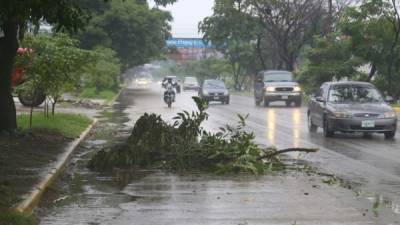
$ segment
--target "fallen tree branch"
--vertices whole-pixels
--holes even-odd
[[[277,155],[290,152],[299,152],[314,153],[318,151],[320,149],[314,148],[287,148],[289,149],[278,150],[280,151],[273,152],[264,156],[259,157],[258,160],[267,159],[267,158],[271,158]]]

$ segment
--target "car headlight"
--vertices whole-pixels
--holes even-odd
[[[209,95],[209,92],[207,90],[203,90],[203,95]]]
[[[225,96],[229,95],[229,91],[227,90],[225,90],[224,93]]]
[[[275,91],[275,87],[267,87],[266,90],[268,92],[274,92]]]
[[[349,113],[345,112],[333,112],[332,115],[336,118],[349,118],[353,116]]]
[[[387,111],[389,112],[385,112],[383,115],[384,118],[396,118],[397,116],[395,112],[393,111]]]
[[[299,86],[295,86],[293,90],[295,91],[293,92],[301,92],[301,88]]]

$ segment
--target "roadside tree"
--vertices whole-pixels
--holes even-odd
[[[165,44],[165,39],[170,36],[170,27],[169,23],[172,19],[170,13],[156,8],[150,8],[147,1],[127,1],[123,2],[119,0],[111,0],[104,4],[101,0],[94,0],[91,4],[95,4],[91,11],[93,18],[76,37],[80,40],[82,48],[89,49],[93,49],[99,46],[113,49],[117,54],[124,69],[139,65],[147,62],[152,59],[157,57],[161,54]],[[85,5],[85,1],[81,4]]]
[[[31,54],[31,60],[26,69],[26,74],[27,80],[21,88],[31,89],[30,92],[35,93],[36,90],[42,90],[51,100],[51,111],[54,116],[55,107],[61,96],[64,92],[74,90],[81,83],[81,74],[83,70],[83,66],[92,60],[90,52],[77,48],[77,41],[64,34],[58,34],[50,36],[46,35],[34,36],[29,35],[23,40],[23,45],[30,49],[34,49]],[[48,110],[45,110],[45,114],[48,115]]]
[[[102,91],[108,91],[115,92],[119,87],[119,75],[121,71],[121,66],[117,57],[116,56],[116,52],[111,49],[102,47],[96,47],[92,52],[93,60],[88,63],[84,68],[83,79],[83,88],[87,90],[88,89],[94,89],[94,93],[97,97]]]
[[[252,42],[257,39],[257,35],[261,27],[258,21],[248,13],[250,8],[246,0],[216,0],[215,3],[213,15],[205,18],[202,22],[199,23],[199,30],[204,33],[203,39],[207,42],[211,41],[215,45],[218,50],[224,54],[231,67],[231,72],[234,83],[234,88],[237,90],[241,90],[246,79],[250,73],[250,70],[254,69],[254,63],[256,50],[256,45]]]
[[[400,18],[397,9],[397,0],[376,0],[374,1],[365,1],[358,7],[349,7],[345,12],[339,24],[339,28],[349,39],[351,43],[351,51],[354,56],[362,58],[371,66],[368,76],[365,80],[370,81],[377,76],[384,76],[380,80],[380,85],[387,84],[384,89],[397,98],[398,98],[397,88],[393,84],[395,80],[399,80],[398,76],[400,69],[400,45],[399,41],[400,35]]]
[[[8,0],[2,0],[0,4],[0,109],[0,131],[12,131],[17,128],[16,119],[16,112],[14,103],[11,92],[11,75],[16,54],[19,44],[19,40],[22,40],[28,24],[39,25],[42,20],[54,25],[56,30],[64,29],[70,31],[77,31],[89,18],[86,9],[81,7],[77,1],[61,0],[26,0],[22,1]],[[164,5],[175,2],[175,0],[155,0],[156,3]]]
[[[305,56],[306,60],[302,64],[298,73],[300,81],[307,92],[312,92],[317,90],[322,83],[334,80],[334,79],[338,80],[344,78],[354,79],[361,78],[362,74],[357,70],[364,62],[361,58],[353,56],[351,50],[351,41],[338,33],[332,33],[325,37],[319,36],[315,37],[315,46],[306,50]]]
[[[324,15],[326,15],[324,1],[320,0],[310,0],[288,1],[273,0],[269,1],[259,0],[249,0],[250,4],[252,7],[252,15],[260,20],[263,28],[267,33],[269,38],[265,40],[271,40],[273,45],[276,50],[276,61],[277,65],[273,66],[278,69],[286,69],[291,71],[295,69],[296,61],[302,48],[311,42],[313,35],[320,33],[323,22]]]

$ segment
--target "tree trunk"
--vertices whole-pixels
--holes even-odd
[[[267,70],[264,58],[262,54],[261,43],[261,37],[259,34],[257,37],[257,41],[256,50],[259,60],[264,71],[266,68]]]
[[[2,37],[0,37],[0,131],[6,131],[10,132],[14,131],[17,127],[16,118],[16,110],[12,95],[11,82],[11,75],[13,68],[14,61],[16,54],[18,46],[17,34],[18,28],[16,23],[9,22],[1,24],[1,29],[5,35]]]
[[[52,115],[54,118],[55,112],[55,108],[59,98],[57,95],[57,97],[53,97],[52,108]]]
[[[371,81],[376,72],[376,65],[374,61],[371,66],[371,68],[368,76],[366,81],[369,82]]]

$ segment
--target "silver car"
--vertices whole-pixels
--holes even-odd
[[[310,100],[308,110],[308,126],[310,132],[315,132],[318,127],[322,127],[325,137],[332,137],[336,131],[351,133],[355,132],[372,133],[383,133],[387,139],[391,139],[395,136],[397,125],[397,115],[393,108],[384,101],[382,96],[378,90],[371,84],[366,82],[361,82],[348,81],[344,82],[329,82],[322,85],[316,97]]]
[[[208,103],[211,101],[215,101],[220,102],[223,104],[229,104],[230,100],[230,96],[229,91],[226,87],[224,82],[220,80],[217,80],[212,79],[208,80],[205,80],[202,85],[199,91],[199,96]]]
[[[192,90],[199,91],[200,87],[196,77],[185,77],[184,80],[183,84],[183,88],[184,92],[186,90]]]

